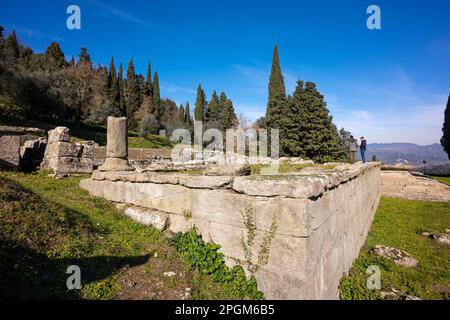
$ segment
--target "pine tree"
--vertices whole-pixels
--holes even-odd
[[[87,66],[92,67],[92,63],[91,58],[88,52],[87,53],[87,48],[81,48],[78,61],[78,64],[82,65],[86,65]]]
[[[199,84],[197,89],[197,93],[195,105],[194,110],[194,120],[197,121],[204,121],[205,116],[205,112],[207,104],[205,92],[203,90],[200,84]]]
[[[306,129],[306,116],[305,93],[303,81],[298,80],[293,96],[288,98],[286,101],[285,113],[279,118],[280,142],[281,154],[292,156],[305,156],[303,136],[303,133]]]
[[[238,124],[238,119],[234,109],[232,101],[229,99],[227,99],[225,106],[226,106],[225,111],[224,117],[226,120],[226,127],[223,129],[236,128]]]
[[[217,91],[214,91],[211,97],[211,99],[207,106],[205,113],[205,122],[210,124],[213,125],[217,124],[219,119],[219,98],[216,92]]]
[[[448,100],[445,111],[444,112],[444,121],[442,131],[443,131],[443,135],[440,142],[443,147],[449,158],[450,160],[450,96],[449,94]]]
[[[4,37],[4,33],[3,35],[4,30],[5,30],[3,26],[0,25],[0,39],[1,41]]]
[[[131,58],[127,69],[126,94],[127,92],[126,107],[126,115],[129,120],[129,127],[134,130],[137,126],[137,123],[134,118],[134,114],[139,110],[140,106],[140,92],[137,79],[135,72],[133,61]]]
[[[333,161],[338,151],[338,136],[336,128],[332,122],[332,118],[330,115],[323,97],[317,89],[315,83],[311,82],[306,82],[304,90],[305,98],[305,128],[302,133],[303,137],[303,146],[304,154],[309,158],[320,162]]]
[[[338,138],[337,153],[334,158],[337,161],[343,162],[347,162],[349,161],[348,142],[352,134],[348,131],[343,128],[341,128],[338,133]]]
[[[62,68],[66,66],[66,62],[64,54],[61,49],[59,44],[56,42],[52,42],[47,48],[45,52],[45,56],[50,70],[57,70]]]

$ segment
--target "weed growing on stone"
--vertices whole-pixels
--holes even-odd
[[[172,241],[177,250],[189,266],[204,275],[211,275],[214,281],[222,284],[222,289],[229,295],[244,299],[263,299],[263,293],[258,291],[256,281],[254,277],[247,278],[243,269],[241,266],[234,266],[232,269],[226,266],[224,260],[224,255],[218,251],[221,246],[211,243],[204,243],[197,230],[194,228],[184,234],[180,233],[175,235]]]

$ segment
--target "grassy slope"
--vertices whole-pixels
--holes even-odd
[[[439,181],[445,184],[450,185],[450,177],[445,177],[435,176],[432,178],[434,178]]]
[[[129,132],[128,142],[129,148],[171,148],[172,146],[171,142],[164,138],[160,136],[156,135],[150,135],[140,136],[135,132]],[[101,145],[106,145],[106,129],[102,127],[94,126],[84,126],[81,128],[70,127],[72,141],[89,140],[93,140]]]
[[[79,129],[74,126],[66,125],[70,128],[71,140],[74,142],[85,140],[92,140],[103,146],[106,146],[106,128],[99,126],[91,126],[82,124]],[[139,136],[137,132],[131,132],[130,130],[128,142],[130,148],[171,148],[172,144],[169,140],[157,135],[150,134],[143,136]],[[27,127],[37,127],[46,130],[50,130],[56,126],[54,125],[31,120],[13,121],[5,121],[0,119],[0,125],[22,126]]]
[[[347,277],[341,281],[341,299],[380,299],[378,291],[366,289],[366,270],[369,265],[378,265],[381,270],[381,284],[383,288],[392,287],[397,288],[405,294],[414,295],[424,299],[449,299],[449,294],[439,293],[432,287],[436,284],[450,288],[450,246],[438,244],[434,241],[420,234],[425,231],[438,232],[443,232],[450,227],[450,203],[437,203],[421,201],[414,201],[391,198],[382,198],[366,242]],[[378,244],[392,246],[406,251],[419,260],[419,266],[415,269],[410,269],[396,265],[391,261],[374,255],[370,253],[373,247]]]
[[[203,299],[237,298],[231,289],[212,281],[210,276],[202,276],[188,268],[181,258],[161,233],[154,229],[142,226],[124,217],[106,200],[92,197],[78,187],[80,177],[58,180],[51,179],[45,174],[29,174],[0,172],[0,298],[80,298],[103,299],[117,298],[130,299],[179,299],[186,287],[191,288],[192,297]],[[73,263],[81,268],[83,289],[79,292],[66,290],[66,268]],[[178,276],[170,278],[164,277],[163,272],[176,271]]]

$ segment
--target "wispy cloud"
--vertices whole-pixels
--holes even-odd
[[[193,89],[184,87],[173,84],[167,83],[161,83],[160,87],[162,88],[160,89],[166,93],[175,93],[173,94],[182,93],[194,94],[197,92]]]
[[[151,27],[150,23],[131,14],[130,13],[118,8],[104,3],[96,0],[86,0],[89,2],[93,4],[106,11],[106,12],[116,16],[123,20],[131,22],[146,27]]]
[[[438,56],[450,55],[450,35],[446,35],[431,42],[428,47],[429,51]]]
[[[54,41],[58,41],[62,42],[63,38],[61,37],[43,33],[40,31],[36,29],[30,28],[25,26],[11,25],[6,25],[7,30],[10,31],[15,30],[18,35],[20,40],[24,39],[22,38],[27,38],[39,40],[39,42],[50,41],[48,40]]]

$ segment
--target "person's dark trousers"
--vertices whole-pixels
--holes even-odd
[[[365,148],[360,148],[362,162],[364,163],[366,162],[365,157]]]

